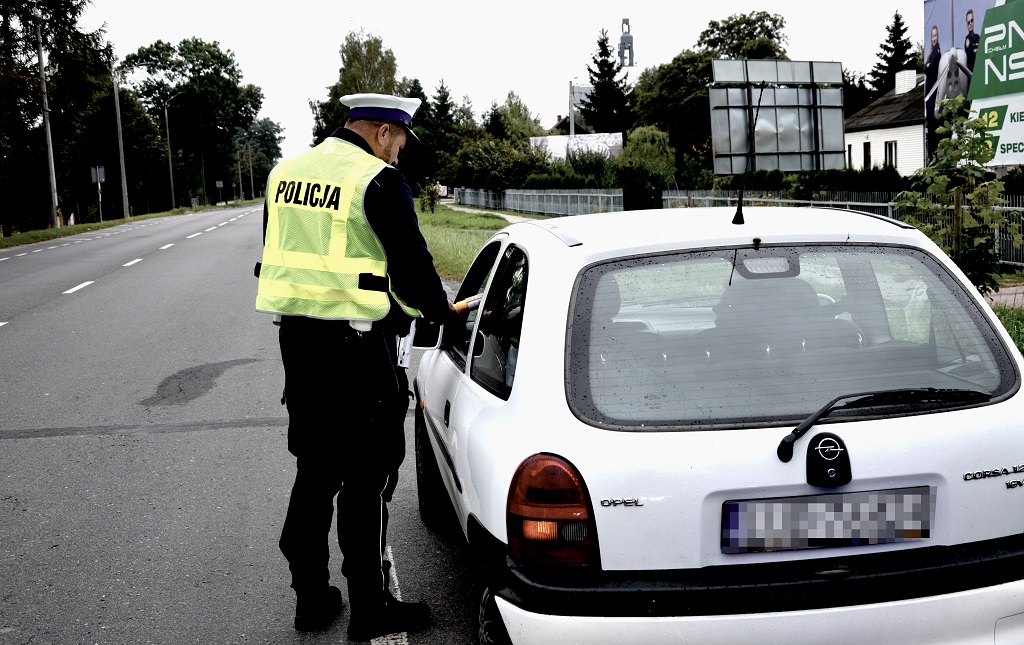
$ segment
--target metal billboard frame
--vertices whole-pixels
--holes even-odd
[[[737,60],[717,59],[712,61],[713,82],[709,92],[712,132],[712,146],[715,174],[727,175],[756,170],[780,170],[786,172],[809,170],[842,169],[846,165],[841,62],[770,60]]]

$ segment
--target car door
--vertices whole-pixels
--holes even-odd
[[[453,499],[462,494],[463,484],[452,457],[453,449],[453,433],[452,416],[462,383],[465,378],[477,318],[481,308],[470,312],[464,324],[458,325],[445,325],[442,331],[439,348],[421,362],[421,367],[417,377],[417,385],[428,431],[432,436],[432,443],[438,447],[440,454],[436,456],[442,476]],[[455,299],[462,300],[483,293],[491,276],[505,236],[499,236],[484,246],[472,264]],[[459,504],[455,504],[461,520],[464,514]]]
[[[487,432],[488,424],[480,421],[501,414],[515,386],[516,369],[520,352],[522,324],[526,310],[528,271],[527,255],[522,247],[510,242],[502,251],[484,295],[472,343],[468,368],[451,411],[450,455],[457,472],[478,475],[487,470],[487,452],[470,448],[482,446],[481,441],[473,442],[473,433]],[[463,507],[474,513],[479,512],[480,497],[474,488],[477,480],[463,482]]]

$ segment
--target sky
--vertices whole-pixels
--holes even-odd
[[[239,3],[202,0],[93,0],[78,23],[83,31],[103,28],[118,60],[161,39],[174,45],[193,36],[231,51],[246,82],[263,89],[264,101],[258,118],[268,118],[284,127],[282,153],[288,158],[310,147],[313,121],[308,100],[326,100],[329,87],[338,81],[341,64],[339,50],[347,34],[360,31],[380,38],[396,57],[399,77],[417,78],[431,99],[442,81],[458,105],[468,96],[478,122],[492,102],[503,103],[510,91],[516,92],[544,128],[550,128],[568,111],[570,82],[585,84],[602,28],[615,52],[627,18],[634,45],[634,64],[626,79],[632,83],[644,69],[668,63],[680,52],[693,48],[710,21],[762,10],[785,18],[786,49],[790,60],[838,61],[849,71],[867,75],[876,62],[895,12],[903,17],[912,44],[923,42],[924,0],[863,0],[846,3],[811,3],[806,0],[717,0],[713,2],[671,2],[644,0],[635,3],[594,0],[560,5],[535,0],[495,3],[458,0],[369,2],[306,0],[266,3]]]

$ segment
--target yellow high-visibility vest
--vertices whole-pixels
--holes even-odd
[[[264,312],[327,319],[374,321],[382,319],[389,312],[391,291],[385,251],[366,220],[363,199],[367,185],[387,164],[353,144],[331,137],[316,147],[292,159],[279,163],[269,175],[267,193],[268,219],[255,309]],[[409,315],[418,316],[419,312],[394,297]]]

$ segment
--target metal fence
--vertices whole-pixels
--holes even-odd
[[[460,204],[498,210],[557,216],[585,214],[624,210],[622,189],[602,190],[508,190],[503,194],[478,189],[459,189],[456,195]],[[816,193],[813,200],[797,199],[787,191],[760,191],[751,190],[743,192],[744,205],[801,206],[830,207],[856,210],[886,216],[902,221],[907,218],[904,210],[893,205],[899,193],[891,192],[857,193],[834,191]],[[668,208],[736,205],[738,198],[737,191],[694,190],[690,191],[668,190],[662,192],[662,207]],[[1024,266],[1024,246],[1015,247],[1010,233],[1004,229],[998,233],[997,248],[1002,262]],[[1014,211],[1010,216],[1017,224],[1020,230],[1024,231],[1024,196],[1004,195],[1008,203],[998,209]]]
[[[622,189],[603,190],[597,189],[563,190],[506,190],[503,196],[491,191],[475,189],[460,189],[458,193],[459,203],[470,206],[476,206],[508,211],[555,216],[575,215],[617,211],[623,211]]]

